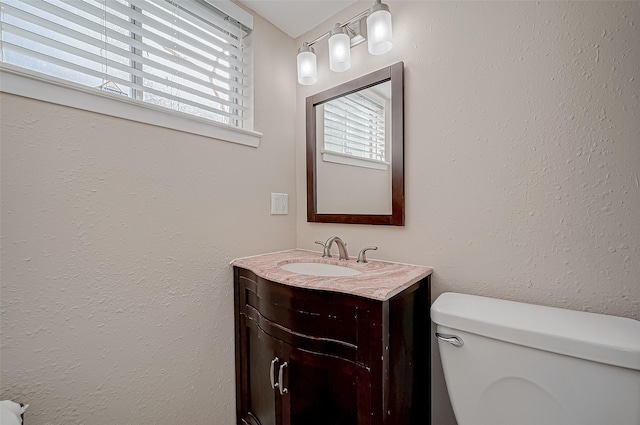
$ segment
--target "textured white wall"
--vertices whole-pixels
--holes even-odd
[[[9,95],[0,96],[1,118],[2,344],[1,397],[30,403],[28,425],[97,424],[232,424],[235,420],[232,258],[290,248],[295,245],[295,201],[288,216],[270,216],[270,192],[295,193],[293,126],[281,124],[295,115],[295,47],[292,40],[259,18],[254,32],[255,58],[256,129],[264,133],[260,148],[256,149]]]
[[[315,249],[313,241],[337,234],[348,242],[351,256],[367,244],[380,246],[370,257],[434,266],[433,298],[445,291],[470,293],[640,319],[640,107],[640,2],[433,2],[389,0],[394,26],[394,50],[380,57],[369,56],[364,45],[352,49],[352,70],[339,74],[328,71],[325,45],[318,45],[320,83],[311,87],[298,86],[296,132],[298,195],[298,247]],[[306,223],[304,172],[304,97],[398,61],[405,61],[405,102],[406,226],[402,228]],[[433,424],[454,425],[436,347],[433,351]],[[298,43],[311,40],[335,23],[348,18],[367,8],[370,2],[362,2],[298,39]]]

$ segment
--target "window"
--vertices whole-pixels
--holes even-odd
[[[247,64],[249,51],[242,42],[249,28],[202,0],[0,0],[1,12],[1,58],[3,63],[121,97],[197,117],[211,123],[242,129],[251,118],[250,75]]]
[[[371,90],[367,91],[358,92],[334,99],[324,104],[323,134],[324,140],[323,158],[328,161],[345,163],[367,167],[385,169],[387,165],[385,115],[385,99],[377,97]],[[349,157],[354,160],[344,162],[335,156],[344,158]]]

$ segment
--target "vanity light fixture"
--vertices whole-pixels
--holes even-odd
[[[314,49],[306,41],[301,48],[298,49],[297,62],[298,82],[302,85],[314,85],[317,81],[317,60]]]
[[[369,11],[369,15],[366,20],[367,24],[368,42],[368,50],[371,55],[380,55],[389,52],[393,46],[392,39],[392,23],[391,14],[387,5],[378,0],[371,8]]]
[[[376,0],[371,8],[360,13],[342,24],[337,23],[333,29],[323,34],[310,42],[304,42],[302,47],[298,51],[297,61],[298,73],[298,82],[302,85],[311,85],[317,83],[317,58],[314,50],[311,46],[328,37],[330,69],[335,72],[347,71],[351,66],[350,49],[368,40],[368,52],[373,55],[380,55],[389,52],[393,46],[392,39],[392,22],[389,7],[380,0]]]
[[[329,57],[330,69],[335,72],[340,72],[348,70],[351,66],[350,51],[350,38],[346,30],[337,23],[332,31],[328,41],[329,49]]]

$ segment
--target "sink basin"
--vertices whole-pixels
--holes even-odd
[[[296,262],[292,263],[287,263],[280,266],[280,268],[290,272],[301,274],[317,276],[331,276],[335,277],[342,276],[353,276],[361,274],[361,272],[351,268],[333,264],[310,262]]]

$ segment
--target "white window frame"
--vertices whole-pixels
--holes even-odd
[[[36,72],[6,63],[0,63],[0,92],[11,94],[134,121],[248,146],[258,147],[263,133],[216,122],[181,112],[168,109],[144,102]],[[211,3],[235,19],[244,19],[243,24],[249,28],[253,27],[253,17],[238,6],[227,0],[223,2],[204,0]],[[248,126],[252,126],[252,118],[244,121]],[[253,96],[250,94],[250,102],[253,103]]]

